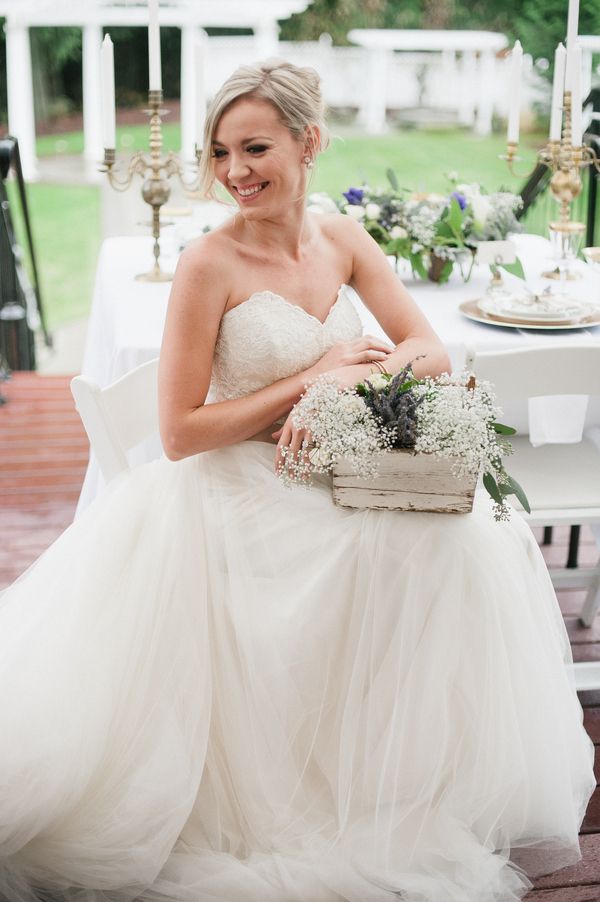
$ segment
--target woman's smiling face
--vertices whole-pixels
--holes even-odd
[[[261,219],[289,209],[290,205],[304,198],[306,176],[302,158],[306,150],[301,141],[297,140],[282,122],[275,107],[267,101],[255,98],[242,98],[233,103],[222,115],[217,127],[211,150],[214,161],[214,177],[221,183],[236,201],[243,216],[248,219]]]

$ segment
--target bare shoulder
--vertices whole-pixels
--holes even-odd
[[[314,218],[318,223],[320,229],[323,235],[335,241],[349,246],[354,244],[358,240],[361,233],[365,234],[363,227],[357,222],[349,216],[342,213],[334,213],[330,214],[314,214]]]
[[[171,295],[170,304],[178,306],[183,305],[187,306],[193,298],[194,306],[200,306],[205,312],[208,306],[220,314],[225,310],[230,293],[229,276],[232,256],[231,239],[219,229],[205,234],[191,242],[184,250],[180,256],[175,274]]]

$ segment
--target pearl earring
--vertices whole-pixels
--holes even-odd
[[[303,156],[303,161],[308,169],[312,169],[314,166],[314,162],[312,158],[308,155]]]

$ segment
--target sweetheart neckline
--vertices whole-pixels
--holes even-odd
[[[291,308],[299,311],[318,323],[321,327],[325,327],[337,305],[343,290],[349,288],[348,283],[342,283],[339,288],[335,298],[323,322],[300,305],[288,300],[282,295],[268,289],[264,289],[253,292],[247,299],[231,308],[223,314],[222,321],[235,311],[258,298],[266,295],[281,301]]]

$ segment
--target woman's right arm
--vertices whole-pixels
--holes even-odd
[[[160,354],[159,377],[159,413],[161,440],[168,459],[177,460],[205,451],[243,441],[272,426],[276,420],[286,417],[301,395],[307,382],[322,372],[368,360],[385,359],[389,350],[381,341],[368,337],[337,345],[312,367],[244,397],[205,405],[210,382],[214,351],[221,319],[225,311],[229,290],[221,254],[217,253],[219,242],[207,236],[189,247],[181,256],[173,282]]]

